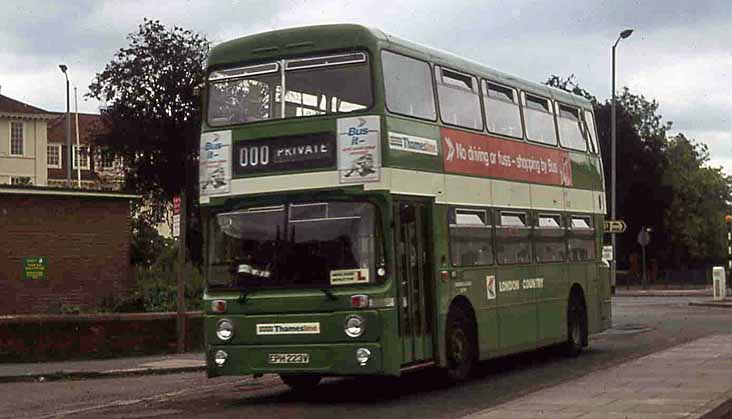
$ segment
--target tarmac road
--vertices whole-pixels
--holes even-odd
[[[307,395],[295,395],[274,376],[254,380],[248,377],[207,379],[198,373],[55,382],[0,384],[0,417],[41,418],[45,417],[106,418],[222,418],[226,417],[317,418],[355,417],[366,418],[412,417],[417,418],[455,418],[474,413],[531,392],[674,345],[714,333],[732,333],[732,310],[723,308],[693,307],[688,305],[690,297],[616,297],[613,304],[614,329],[591,339],[591,348],[577,359],[567,359],[550,349],[498,359],[481,364],[476,378],[460,386],[445,386],[439,383],[433,371],[423,371],[400,378],[328,379],[314,393]]]

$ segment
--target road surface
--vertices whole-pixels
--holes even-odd
[[[534,391],[674,345],[714,333],[732,333],[732,310],[723,308],[693,307],[687,303],[694,298],[672,297],[617,297],[613,302],[614,330],[591,338],[591,348],[576,359],[566,359],[553,350],[542,350],[481,363],[476,379],[457,386],[441,385],[435,373],[430,371],[419,372],[400,378],[326,379],[312,395],[295,395],[275,377],[266,377],[255,380],[248,377],[207,379],[198,373],[56,382],[0,384],[0,417],[43,418],[60,417],[89,418],[218,418],[231,417],[302,418],[347,417],[370,418],[399,417],[410,418],[457,418],[494,406]]]

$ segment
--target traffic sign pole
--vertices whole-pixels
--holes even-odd
[[[730,281],[727,282],[732,284],[732,215],[726,215],[724,219],[727,227],[728,262],[728,270],[730,277]]]

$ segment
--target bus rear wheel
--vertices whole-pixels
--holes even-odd
[[[476,361],[477,347],[473,322],[463,309],[459,307],[454,307],[448,313],[446,329],[446,350],[447,366],[445,373],[448,379],[453,382],[459,382],[468,379]]]
[[[280,374],[280,377],[284,383],[290,387],[293,391],[298,392],[306,392],[314,389],[318,385],[321,380],[322,376],[315,374]]]
[[[581,299],[573,294],[569,302],[567,310],[567,339],[564,345],[564,352],[566,356],[572,357],[576,357],[581,353],[586,337],[586,309]]]

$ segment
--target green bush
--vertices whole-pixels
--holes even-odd
[[[108,312],[165,312],[176,311],[177,287],[176,271],[178,246],[174,241],[168,240],[155,261],[148,266],[144,264],[133,266],[135,281],[135,288],[130,298],[119,300],[111,296],[102,302],[100,310]],[[199,310],[201,306],[201,298],[206,283],[199,269],[187,263],[183,268],[183,276],[186,287],[185,292],[186,310]]]

